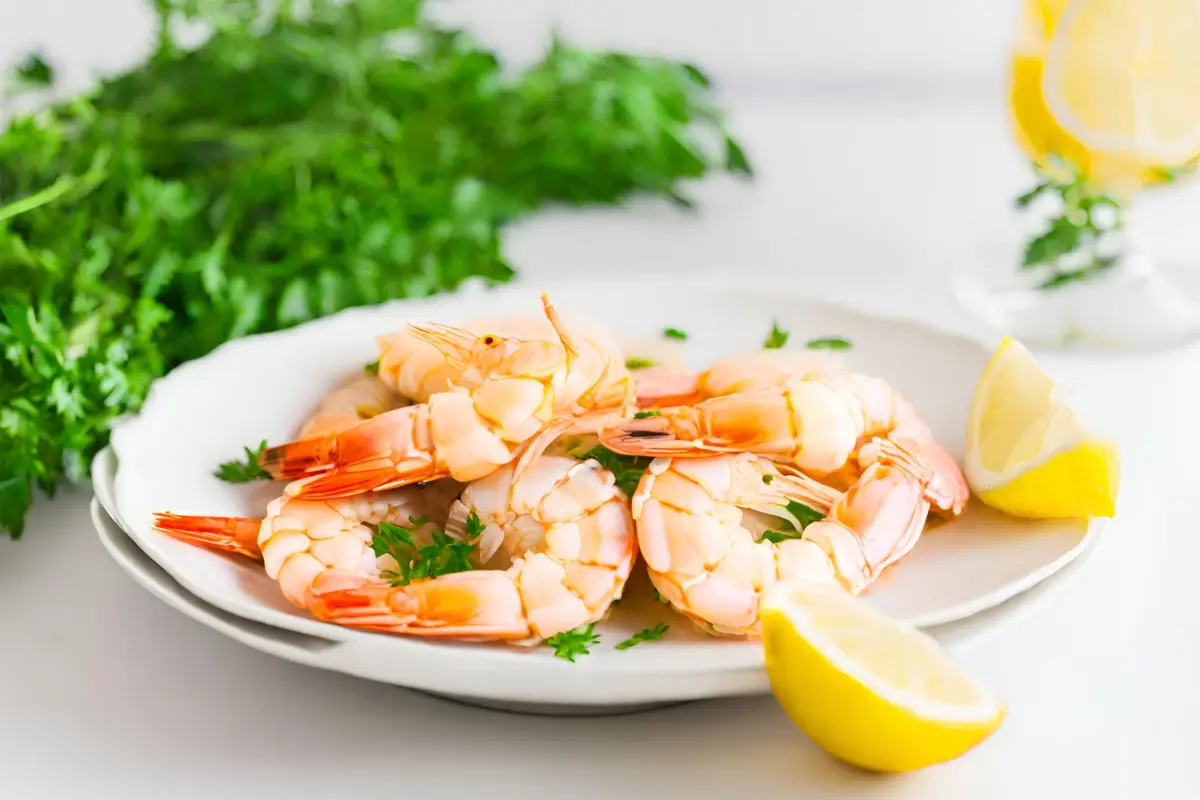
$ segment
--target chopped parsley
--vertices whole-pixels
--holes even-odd
[[[779,327],[778,323],[773,320],[772,329],[764,341],[763,346],[764,349],[779,349],[785,346],[790,336],[790,332]]]
[[[388,522],[379,523],[370,547],[377,557],[390,556],[397,562],[397,569],[382,571],[380,576],[395,586],[405,586],[413,581],[474,569],[467,557],[476,549],[477,532],[471,541],[461,541],[450,536],[443,531],[434,529],[431,533],[432,544],[418,546],[412,538],[412,532],[429,522],[423,517],[410,517],[410,529]],[[473,510],[468,516],[466,528],[469,537],[473,531],[481,532],[484,526]]]
[[[589,646],[599,643],[599,636],[594,634],[594,623],[571,630],[562,632],[546,639],[545,644],[555,650],[554,656],[574,662],[576,656],[589,654]]]
[[[669,625],[661,622],[650,628],[645,629],[616,645],[616,649],[621,650],[628,649],[640,643],[659,640],[669,631]]]
[[[852,347],[851,343],[847,340],[835,337],[829,337],[827,338],[817,338],[809,340],[806,344],[806,348],[811,349],[846,350]]]
[[[656,362],[647,358],[637,357],[633,357],[626,360],[625,364],[626,368],[632,370],[650,367],[655,365]]]
[[[379,358],[364,367],[364,371],[370,374],[378,375],[380,364]]]
[[[669,327],[663,330],[663,335],[668,338],[684,341],[688,339],[688,334],[680,329],[672,327]]]
[[[639,419],[657,417],[661,417],[661,412],[657,410],[648,410],[646,411],[639,411],[634,415],[634,419]]]
[[[654,599],[658,602],[665,605],[669,605],[669,601],[660,593],[655,589],[653,589]]]
[[[244,447],[245,460],[233,460],[221,463],[218,469],[213,473],[218,479],[232,483],[245,483],[263,480],[270,480],[274,478],[260,465],[259,458],[267,446],[267,441],[263,440],[256,448]]]
[[[482,522],[476,511],[473,508],[468,514],[465,524],[465,537],[467,541],[475,542],[483,534],[486,529],[486,523]]]
[[[790,539],[802,539],[802,531],[809,525],[824,518],[825,515],[807,505],[790,499],[785,505],[786,509],[795,517],[800,524],[799,530],[789,521],[781,520],[781,530],[768,530],[757,540],[778,543]],[[764,476],[764,480],[769,476]]]

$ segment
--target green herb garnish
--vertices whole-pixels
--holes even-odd
[[[107,443],[112,420],[139,410],[153,379],[233,338],[289,327],[350,307],[453,290],[472,277],[496,285],[514,276],[501,241],[506,226],[550,205],[619,204],[640,191],[690,206],[684,187],[714,170],[750,173],[745,154],[728,136],[704,74],[689,64],[619,52],[588,52],[555,38],[537,64],[517,72],[466,33],[427,20],[420,0],[146,0],[158,20],[152,51],[140,64],[33,114],[17,114],[0,129],[0,528],[20,536],[36,486],[51,494],[62,478],[84,483],[92,457]],[[26,87],[54,79],[52,63],[31,57],[17,76]],[[206,31],[202,44],[184,43],[178,32]]]
[[[1034,164],[1039,181],[1035,187],[1015,200],[1016,207],[1025,209],[1043,194],[1057,195],[1061,201],[1061,209],[1047,221],[1046,229],[1026,243],[1021,264],[1022,269],[1043,269],[1049,274],[1038,286],[1044,289],[1057,287],[1095,275],[1116,263],[1116,257],[1099,253],[1098,246],[1105,235],[1124,227],[1123,210],[1118,201],[1095,186],[1071,163],[1059,156],[1050,156],[1050,170]],[[1077,263],[1066,265],[1064,258],[1075,255]]]
[[[376,358],[376,360],[364,366],[364,371],[369,374],[378,375],[380,364],[380,360]]]
[[[600,444],[585,453],[575,457],[580,460],[595,459],[605,469],[614,475],[616,487],[627,497],[632,496],[646,470],[653,459],[649,457],[632,456],[615,453]]]
[[[802,532],[806,527],[814,522],[824,519],[825,515],[805,504],[789,499],[784,505],[788,512],[792,514],[800,524],[799,530],[788,520],[780,520],[781,530],[768,530],[757,540],[777,543],[789,539],[802,539]],[[764,480],[769,476],[764,476]]]
[[[465,531],[464,536],[466,541],[472,542],[476,542],[486,529],[486,524],[482,522],[476,511],[473,508],[468,514],[465,523]]]
[[[669,327],[663,330],[663,334],[665,337],[683,341],[688,339],[688,334],[682,330],[677,328]]]
[[[381,577],[395,586],[405,586],[413,581],[474,569],[467,557],[476,549],[476,541],[460,541],[437,529],[431,531],[431,544],[420,546],[416,544],[411,534],[429,522],[424,516],[410,519],[409,529],[386,521],[379,524],[372,539],[371,547],[377,558],[389,554],[397,563],[397,569],[381,571]],[[467,524],[468,533],[473,529],[470,513]],[[475,515],[475,526],[479,525],[479,519]]]
[[[260,466],[260,456],[267,446],[267,441],[263,440],[256,448],[243,447],[245,458],[241,460],[233,460],[221,463],[218,468],[213,474],[219,479],[231,483],[245,483],[263,480],[273,480],[273,476]]]
[[[589,646],[596,644],[600,641],[599,637],[593,633],[594,624],[589,625],[560,633],[546,639],[545,644],[555,649],[555,656],[574,662],[576,656],[589,654]]]
[[[54,70],[41,54],[32,53],[15,70],[17,83],[26,87],[38,88],[51,86],[54,81]]]
[[[645,629],[637,633],[633,634],[630,638],[623,641],[616,645],[616,649],[621,650],[628,649],[640,643],[659,640],[669,631],[669,625],[662,623],[658,623],[654,627]]]
[[[665,605],[669,605],[669,601],[660,593],[655,588],[653,591],[654,599],[658,602]]]
[[[632,370],[654,366],[655,362],[651,359],[639,357],[631,357],[625,361],[626,368]]]
[[[777,322],[772,322],[772,329],[764,341],[763,346],[764,349],[779,349],[785,346],[790,336],[790,332],[779,327]]]
[[[786,509],[799,521],[802,530],[810,524],[814,522],[822,520],[826,515],[807,505],[794,500],[788,500],[785,504]]]
[[[801,532],[793,530],[768,530],[757,540],[760,542],[765,541],[773,543],[779,543],[786,540],[804,538]]]
[[[818,349],[841,350],[851,349],[851,343],[847,340],[840,338],[830,337],[832,338],[817,338],[809,340],[806,344],[806,348],[811,349]]]
[[[661,412],[657,410],[648,410],[644,411],[640,411],[634,414],[634,419],[652,418],[661,416]]]

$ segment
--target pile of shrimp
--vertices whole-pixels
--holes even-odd
[[[816,581],[856,594],[913,549],[932,515],[952,517],[962,512],[970,493],[957,465],[911,406],[883,380],[850,371],[840,358],[819,350],[765,350],[729,356],[695,374],[676,364],[631,369],[616,336],[588,319],[564,320],[544,294],[541,315],[479,319],[455,326],[426,321],[378,338],[379,360],[329,392],[291,441],[262,451],[260,467],[286,486],[258,518],[156,515],[157,530],[185,542],[259,561],[286,599],[322,621],[388,633],[531,645],[603,620],[622,596],[639,555],[661,599],[714,635],[757,636],[761,597],[777,581]],[[619,485],[614,462],[643,470],[635,488]]]

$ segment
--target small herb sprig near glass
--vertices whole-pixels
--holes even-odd
[[[1051,155],[1049,168],[1034,164],[1039,183],[1016,199],[1017,209],[1031,209],[1039,198],[1054,197],[1057,208],[1046,221],[1046,227],[1027,242],[1022,253],[1021,270],[1042,270],[1046,274],[1037,285],[1039,289],[1051,289],[1096,276],[1117,263],[1120,255],[1119,247],[1112,244],[1125,226],[1124,209],[1117,199],[1093,183],[1072,163],[1056,155]],[[1163,171],[1162,180],[1174,180],[1174,174]]]

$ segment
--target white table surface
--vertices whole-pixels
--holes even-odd
[[[584,719],[523,717],[462,707],[403,690],[284,663],[234,643],[165,606],[125,577],[103,552],[88,521],[86,489],[36,504],[24,540],[0,545],[0,797],[280,797],[284,796],[499,797],[882,797],[893,798],[1200,797],[1193,759],[1200,739],[1200,585],[1193,576],[1200,549],[1195,480],[1200,438],[1194,421],[1200,349],[1151,356],[1044,357],[1044,362],[1122,442],[1124,475],[1118,516],[1085,568],[1026,616],[960,657],[988,679],[1009,703],[1009,717],[994,738],[960,760],[915,774],[889,778],[866,776],[829,760],[793,727],[771,697],[699,703],[634,716]],[[752,187],[720,179],[700,188],[703,214],[690,217],[648,202],[626,210],[547,215],[512,232],[509,249],[525,280],[544,285],[603,270],[617,280],[651,272],[693,279],[737,269],[747,275],[790,275],[817,294],[884,299],[931,319],[956,320],[948,280],[989,242],[1011,242],[1017,228],[1006,206],[1029,179],[1010,143],[993,81],[982,80],[969,92],[950,80],[907,94],[868,90],[849,100],[812,82],[791,95],[748,79],[730,106],[760,176]],[[1144,208],[1151,242],[1162,255],[1197,255],[1196,241],[1181,222],[1197,212],[1196,194],[1179,192]]]

